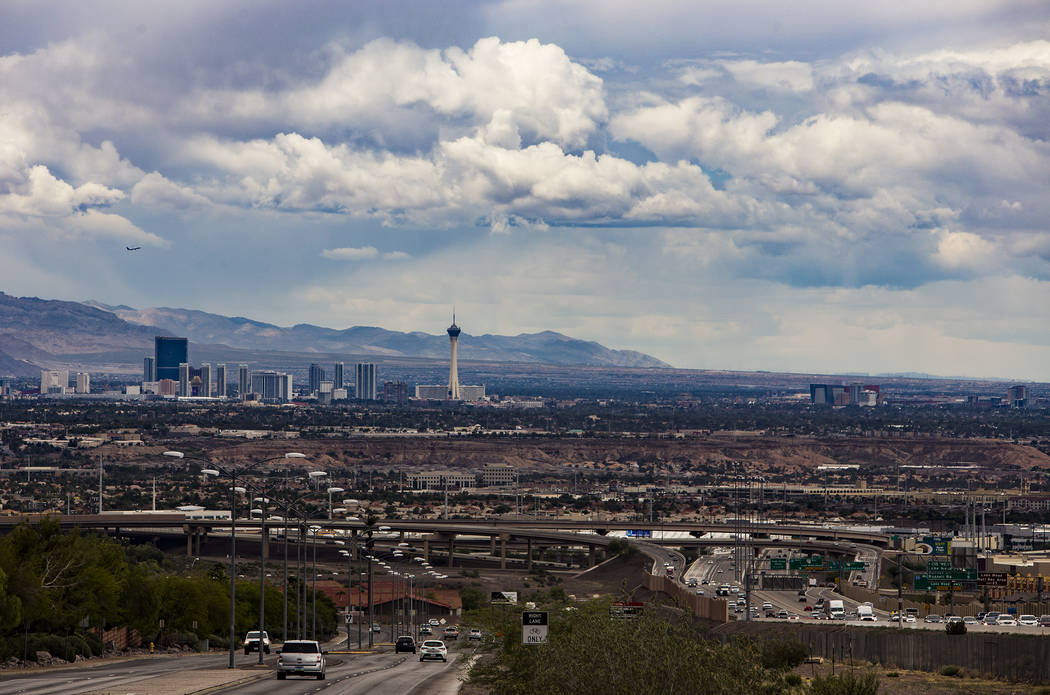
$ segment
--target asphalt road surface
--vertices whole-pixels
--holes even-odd
[[[234,693],[240,695],[269,695],[273,693],[304,695],[311,693],[323,693],[327,695],[413,695],[425,693],[429,695],[453,695],[459,688],[459,670],[454,663],[457,657],[470,651],[467,647],[449,641],[449,662],[418,661],[418,656],[410,653],[395,654],[388,652],[369,655],[330,655],[326,679],[321,681],[311,678],[297,678],[291,675],[285,681],[277,681],[275,674],[256,682],[224,690],[223,693]]]
[[[429,695],[453,695],[458,691],[460,670],[454,663],[461,654],[469,657],[472,650],[468,643],[446,642],[449,649],[449,662],[419,662],[417,655],[409,653],[395,654],[390,646],[371,654],[329,654],[326,680],[291,677],[277,682],[275,672],[276,654],[265,657],[266,675],[260,680],[224,689],[222,693],[289,693],[293,694],[320,693],[335,695],[373,694],[378,695],[414,695],[425,692]],[[227,654],[175,656],[161,655],[140,659],[123,659],[81,667],[66,667],[0,675],[0,692],[4,695],[71,695],[93,691],[144,693],[142,679],[185,673],[200,669],[223,669],[229,663]],[[242,668],[256,664],[257,655],[246,656],[237,652],[238,675],[251,676],[254,671]]]

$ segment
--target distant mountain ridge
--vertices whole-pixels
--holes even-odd
[[[188,337],[192,343],[245,350],[304,353],[350,354],[360,356],[448,359],[448,337],[444,334],[433,335],[421,332],[399,332],[376,327],[356,326],[341,330],[305,324],[283,327],[243,317],[229,317],[201,311],[166,307],[137,309],[124,305],[113,306],[94,301],[77,302],[13,296],[0,292],[0,373],[27,375],[39,368],[75,365],[95,366],[121,361],[129,367],[126,356],[129,350],[151,355],[155,335],[174,335]],[[670,367],[666,363],[637,351],[609,349],[595,342],[579,340],[551,331],[513,336],[461,334],[460,359],[467,361],[520,362],[566,366],[629,367]]]
[[[130,324],[163,327],[194,342],[208,344],[220,344],[243,349],[263,349],[296,352],[346,353],[392,357],[420,357],[440,359],[448,356],[448,338],[444,333],[435,335],[417,331],[403,332],[368,326],[355,326],[340,330],[305,324],[283,327],[244,317],[230,317],[201,311],[167,307],[153,307],[139,310],[124,306],[109,306],[96,302],[85,302],[89,306],[110,312]],[[533,362],[557,365],[572,365],[634,367],[670,367],[658,359],[637,351],[609,349],[596,342],[579,340],[553,331],[511,336],[462,334],[460,338],[461,359],[504,362]]]

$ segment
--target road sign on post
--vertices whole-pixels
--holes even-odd
[[[548,635],[548,612],[544,611],[526,611],[522,613],[522,643],[526,645],[531,645],[546,644]]]

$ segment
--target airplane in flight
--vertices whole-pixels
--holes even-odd
[[[141,249],[143,247],[139,246],[134,247],[126,246],[126,250],[129,251],[136,251]]]

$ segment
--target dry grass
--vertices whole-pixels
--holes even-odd
[[[854,663],[853,671],[858,674],[874,670],[880,680],[879,695],[913,695],[917,693],[924,695],[957,695],[961,693],[981,695],[1050,695],[1050,686],[1043,686],[1000,681],[968,676],[965,669],[961,670],[962,676],[948,676],[918,671],[910,671],[884,667],[861,663]],[[833,672],[830,662],[818,665],[807,664],[800,667],[795,671],[806,679],[810,679],[815,675],[827,676]],[[849,664],[835,664],[835,674],[850,670]],[[887,674],[898,674],[893,677]]]

